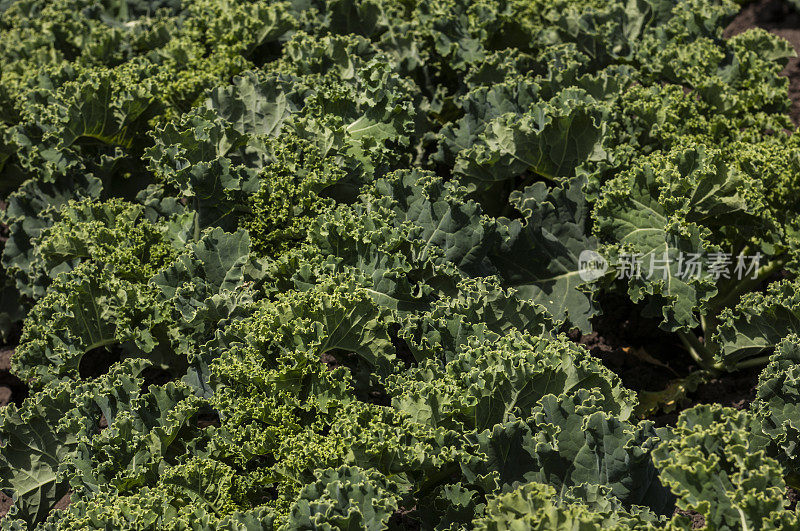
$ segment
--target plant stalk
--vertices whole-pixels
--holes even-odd
[[[761,356],[744,360],[735,364],[735,369],[743,369],[765,365],[769,360],[771,356],[766,354],[765,356]]]
[[[193,202],[194,202],[195,217],[194,220],[194,233],[193,237],[195,242],[199,242],[200,238],[200,234],[199,211],[199,198],[195,195]]]
[[[736,303],[741,295],[751,290],[768,277],[779,270],[787,263],[787,257],[782,257],[766,264],[759,269],[755,278],[744,279],[718,301],[713,302],[713,307],[717,312],[726,307],[731,306]]]
[[[714,369],[713,354],[702,343],[693,332],[684,332],[678,331],[677,334],[686,349],[694,360],[702,367],[708,369]]]

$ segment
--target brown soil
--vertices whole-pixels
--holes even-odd
[[[608,296],[600,301],[604,314],[593,320],[594,332],[583,336],[576,330],[570,334],[571,339],[584,346],[608,368],[619,376],[626,387],[637,392],[655,392],[664,390],[670,383],[686,377],[699,368],[675,337],[659,328],[658,321],[642,315],[643,309],[642,305],[633,305],[623,297]],[[755,389],[760,368],[721,375],[699,384],[695,390],[687,394],[685,402],[676,406],[674,411],[662,412],[646,417],[655,422],[657,426],[674,425],[680,410],[698,403],[715,403],[738,409],[744,409],[755,398]]]
[[[739,14],[725,30],[724,37],[729,38],[752,28],[762,28],[787,40],[800,55],[800,14],[791,6],[780,0],[758,0],[745,6]],[[792,102],[790,117],[796,125],[800,124],[800,57],[790,59],[782,74],[789,78],[789,96]]]
[[[58,501],[56,503],[53,507],[53,509],[57,510],[61,510],[65,509],[69,506],[71,501],[70,494],[67,494],[64,496]]]
[[[792,511],[797,509],[798,504],[799,499],[800,501],[800,493],[793,488],[789,487],[786,490],[786,499],[788,503],[787,509]]]
[[[621,297],[610,296],[600,301],[604,314],[593,320],[594,332],[583,336],[576,330],[570,334],[571,339],[584,346],[608,368],[619,376],[626,387],[637,392],[655,392],[663,390],[672,382],[685,378],[699,368],[675,337],[659,328],[657,320],[642,316],[642,305],[633,305]],[[685,402],[676,406],[675,411],[663,412],[647,417],[655,422],[657,426],[674,425],[680,410],[695,404],[714,403],[737,409],[746,408],[754,398],[760,368],[753,368],[712,378],[698,385],[695,390],[688,393]]]
[[[4,406],[11,402],[19,406],[28,395],[28,389],[26,385],[15,376],[10,373],[10,359],[14,352],[13,348],[7,347],[0,347],[0,406]]]
[[[753,368],[745,370],[727,374],[718,378],[714,378],[699,386],[691,396],[699,403],[714,403],[740,410],[746,408],[755,399],[757,380],[762,368]]]
[[[416,516],[417,508],[415,507],[408,509],[400,507],[395,512],[390,519],[389,523],[391,528],[407,530],[417,530],[421,529],[421,525]]]
[[[2,492],[0,492],[0,517],[5,516],[10,509],[13,504],[13,500],[8,496]]]
[[[701,529],[705,527],[705,518],[702,514],[692,511],[680,510],[676,508],[674,514],[681,514],[686,516],[690,518],[691,522],[691,529]]]
[[[13,504],[13,500],[8,496],[0,491],[0,518],[4,517],[8,512],[11,508]],[[52,509],[57,510],[61,510],[66,509],[70,504],[71,500],[69,493],[56,502]]]

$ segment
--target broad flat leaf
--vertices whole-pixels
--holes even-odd
[[[535,441],[531,443],[530,450],[535,456],[538,466],[526,475],[526,479],[546,483],[558,488],[581,485],[585,483],[609,486],[611,493],[625,505],[641,505],[649,507],[659,514],[671,513],[673,500],[667,489],[663,485],[652,463],[651,450],[658,440],[651,423],[633,425],[607,414],[598,407],[596,400],[602,396],[597,390],[587,391],[582,390],[573,395],[547,396],[542,399],[540,409],[530,421],[532,429],[536,432]]]
[[[587,226],[588,206],[582,190],[586,180],[578,177],[562,187],[549,190],[544,183],[538,183],[512,195],[510,200],[523,215],[523,220],[499,220],[504,229],[501,233],[502,242],[489,257],[504,286],[511,287],[518,291],[519,297],[530,300],[545,307],[556,319],[563,319],[585,332],[591,330],[589,319],[597,313],[592,294],[594,288],[581,275],[580,257],[583,251],[597,251],[597,240],[589,234]]]
[[[77,442],[75,434],[58,428],[59,423],[72,406],[72,389],[67,385],[56,385],[40,393],[32,400],[26,401],[21,409],[12,404],[4,407],[0,414],[0,486],[13,494],[14,506],[11,517],[23,519],[31,528],[44,520],[53,505],[68,492],[69,486],[66,480],[58,474],[59,467],[74,450]]]
[[[217,88],[211,91],[204,106],[218,115],[240,135],[266,135],[277,136],[286,120],[294,113],[299,112],[302,108],[305,95],[302,91],[302,86],[296,79],[279,77],[272,79],[265,79],[255,72],[247,72],[235,78],[231,86]],[[297,87],[292,90],[293,84]]]
[[[562,181],[574,176],[575,169],[587,160],[600,160],[605,154],[602,147],[604,128],[598,106],[588,94],[579,90],[566,90],[552,102],[534,106],[524,114],[507,114],[495,119],[489,124],[476,145],[459,153],[454,170],[464,183],[478,191],[487,190],[497,182],[515,178],[526,173],[538,175],[552,181]]]
[[[234,289],[245,280],[244,269],[250,257],[250,237],[243,229],[231,234],[216,228],[205,233],[200,241],[190,246],[191,253],[181,256],[178,261],[154,277],[153,282],[160,287],[167,297],[173,297],[179,283],[192,281],[199,276],[213,289],[219,291],[225,290],[230,291]]]

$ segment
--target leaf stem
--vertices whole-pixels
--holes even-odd
[[[716,311],[735,304],[740,296],[746,292],[750,291],[765,279],[782,268],[787,262],[787,257],[780,257],[766,264],[760,268],[754,278],[744,279],[737,284],[726,294],[719,301],[713,302],[713,306]]]
[[[741,508],[737,505],[735,507],[739,513],[740,517],[743,527],[743,531],[750,531],[745,515]]]
[[[712,372],[716,372],[725,368],[723,365],[715,362],[714,352],[707,346],[691,331],[687,332],[678,331],[677,334],[684,346],[691,356],[702,368]],[[709,337],[707,334],[705,337]]]
[[[686,349],[692,358],[700,365],[705,368],[709,366],[708,365],[704,358],[706,357],[699,352],[707,351],[692,332],[684,332],[678,331],[677,334]],[[697,348],[699,345],[700,349]]]
[[[759,366],[765,365],[770,359],[771,355],[764,355],[766,356],[761,356],[744,360],[735,364],[735,369],[742,369]]]
[[[194,204],[194,211],[195,209],[194,216],[194,241],[198,242],[200,238],[200,233],[199,210],[199,198],[195,195],[193,202]]]

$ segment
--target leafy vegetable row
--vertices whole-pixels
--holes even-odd
[[[7,239],[3,248],[0,328],[9,338],[23,321],[12,370],[30,386],[31,397],[0,412],[0,486],[15,497],[3,527],[55,529],[377,529],[415,525],[433,529],[587,528],[608,523],[619,529],[686,528],[690,520],[674,508],[701,513],[711,529],[792,529],[800,525],[783,494],[798,478],[800,310],[797,279],[800,145],[788,119],[787,81],[777,74],[794,53],[786,42],[757,29],[724,41],[720,32],[738,7],[717,0],[401,2],[397,0],[219,1],[18,0],[0,3],[0,128]],[[632,415],[639,401],[614,374],[565,335],[573,327],[588,333],[606,293],[622,294],[676,335],[703,371],[763,366],[755,402],[744,412],[703,404],[682,412],[676,426],[659,428]],[[715,275],[710,262],[715,253],[763,257],[747,279]],[[617,263],[630,254],[667,263],[662,276],[625,276]],[[604,275],[589,281],[581,275],[582,252],[593,251],[613,265]],[[698,254],[700,275],[683,275],[681,255]],[[63,511],[50,510],[67,493],[72,503]]]

